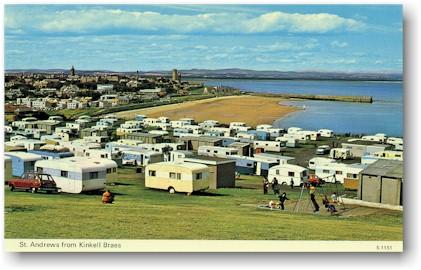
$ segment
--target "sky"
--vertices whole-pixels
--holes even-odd
[[[402,6],[398,5],[5,5],[5,69],[35,69],[69,68],[73,65],[80,70],[142,71],[203,68],[208,69],[237,68],[260,70],[340,72],[384,72],[403,73],[403,29]]]

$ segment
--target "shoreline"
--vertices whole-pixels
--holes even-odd
[[[283,118],[287,115],[302,110],[295,106],[285,105],[280,103],[288,100],[276,97],[264,97],[248,95],[241,95],[239,96],[234,96],[218,97],[207,99],[153,107],[127,111],[119,112],[116,115],[125,119],[133,119],[138,114],[143,114],[149,117],[157,118],[164,115],[172,120],[177,120],[181,118],[192,118],[198,121],[211,120],[216,120],[227,125],[231,122],[244,122],[248,125],[254,127],[260,124],[272,124],[276,121]]]

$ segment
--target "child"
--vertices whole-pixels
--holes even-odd
[[[327,210],[328,211],[333,215],[333,213],[337,212],[337,211],[334,205],[330,204],[328,198],[327,200],[327,196],[325,196],[325,197],[322,201],[323,204]]]
[[[269,203],[269,207],[271,208],[272,211],[275,207],[275,203],[272,199]]]
[[[279,197],[280,203],[280,207],[283,211],[284,209],[284,204],[285,200],[289,200],[289,198],[287,198],[287,196],[285,192],[283,192]]]
[[[332,203],[333,203],[340,205],[339,204],[338,198],[336,192],[333,192],[332,196],[331,194],[331,199]]]

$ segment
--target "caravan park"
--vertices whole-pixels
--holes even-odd
[[[170,119],[164,108],[160,108],[163,116],[154,118],[139,114],[133,119],[123,119],[116,115],[107,115],[97,118],[82,116],[74,121],[64,121],[58,117],[49,122],[58,124],[55,130],[36,139],[26,140],[22,129],[29,125],[34,126],[43,121],[26,119],[12,123],[6,144],[6,179],[5,192],[5,212],[6,238],[154,239],[299,240],[403,240],[403,223],[401,190],[402,184],[402,158],[402,139],[378,134],[362,137],[336,134],[331,130],[308,131],[294,126],[286,130],[267,124],[250,126],[245,122],[222,123],[216,120],[197,122],[192,118]],[[52,175],[60,192],[46,192],[41,188],[21,188],[13,186],[18,176],[30,171]],[[371,181],[365,183],[364,171],[380,163],[393,169],[389,172],[379,172],[379,183],[383,186],[376,198],[376,188]],[[288,198],[282,210],[279,204],[279,195],[285,192]],[[105,190],[113,195],[112,203],[104,203]],[[323,199],[327,199],[336,211],[330,211]],[[312,192],[319,208],[316,209],[311,197]],[[331,199],[334,194],[338,197],[336,202]],[[268,181],[266,195],[264,185]]]
[[[99,4],[34,5],[8,4],[4,6],[4,124],[3,128],[4,192],[4,232],[8,251],[80,251],[72,248],[65,249],[25,246],[32,239],[45,239],[53,242],[111,240],[128,243],[115,248],[93,247],[82,251],[206,251],[210,252],[237,251],[356,251],[399,252],[403,251],[405,186],[404,166],[406,159],[404,131],[403,34],[403,5],[193,5]],[[166,250],[161,240],[210,240],[206,241],[189,241],[190,249],[177,249],[179,241],[170,241],[174,246]],[[292,249],[282,240],[298,240]],[[216,241],[212,240],[274,240],[270,241]],[[155,249],[149,249],[150,242],[155,242]]]

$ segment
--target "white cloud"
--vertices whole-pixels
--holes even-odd
[[[288,41],[280,42],[276,42],[272,44],[259,45],[254,48],[251,48],[252,51],[259,52],[267,52],[288,51],[295,51],[308,50],[316,48],[320,45],[317,39],[309,39],[305,41],[300,40],[302,41],[298,42],[299,41],[292,42]]]
[[[348,43],[346,42],[341,42],[339,41],[335,40],[333,41],[329,44],[333,47],[344,48],[348,46]]]
[[[363,29],[365,24],[354,19],[346,18],[333,14],[326,13],[304,14],[299,13],[269,12],[259,15],[235,12],[205,13],[190,15],[168,14],[146,11],[132,11],[117,9],[88,8],[79,10],[70,10],[35,12],[30,16],[18,10],[9,11],[6,8],[6,16],[5,23],[7,30],[27,28],[50,33],[68,32],[87,33],[98,31],[108,31],[114,29],[121,29],[152,32],[166,31],[172,33],[189,33],[202,32],[225,33],[268,33],[281,31],[295,33],[323,33],[331,31],[354,31]]]
[[[271,32],[283,30],[296,33],[305,32],[325,33],[326,32],[336,30],[346,30],[353,31],[362,29],[365,25],[363,23],[353,19],[344,18],[334,14],[324,13],[312,14],[308,14],[276,12],[270,12],[245,22],[248,27],[248,32]]]

